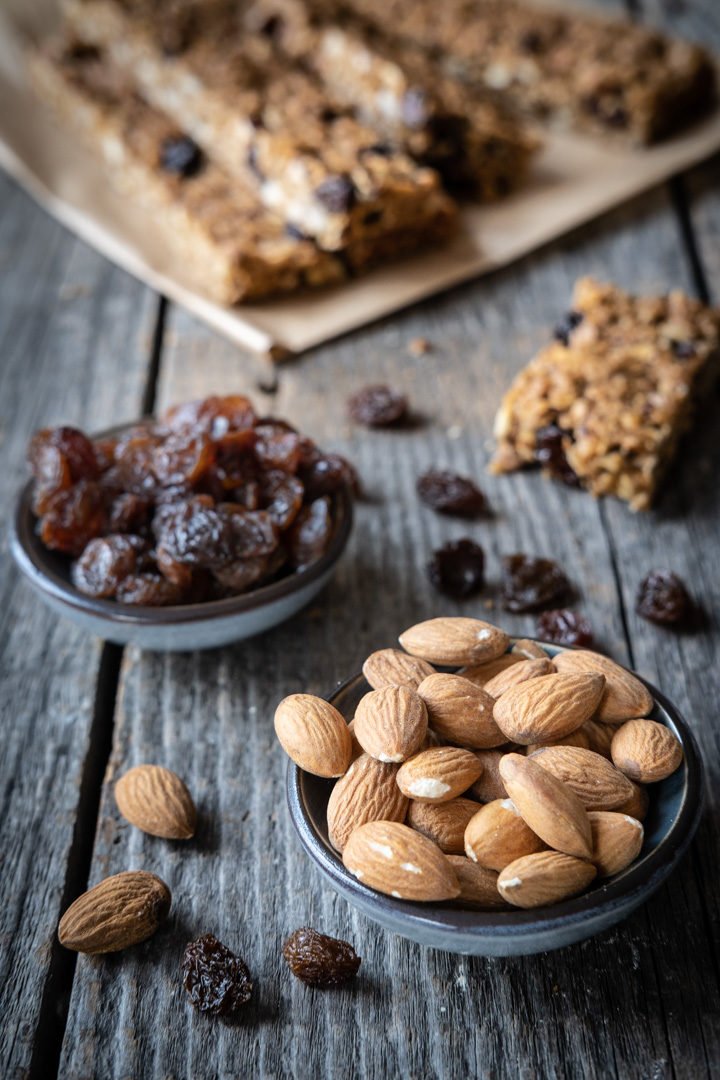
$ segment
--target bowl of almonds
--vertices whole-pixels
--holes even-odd
[[[688,847],[699,822],[703,800],[702,765],[693,736],[675,707],[648,682],[599,653],[510,638],[502,629],[472,618],[433,618],[400,634],[400,648],[380,649],[327,700],[307,694],[294,694],[279,703],[275,716],[276,735],[290,759],[287,786],[290,814],[303,846],[330,884],[354,906],[389,930],[430,946],[460,953],[492,956],[533,954],[577,942],[612,926],[649,897],[673,871]]]

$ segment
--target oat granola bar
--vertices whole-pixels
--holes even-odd
[[[303,0],[256,0],[244,14],[244,23],[250,32],[263,35],[279,50],[312,70],[333,102],[352,109],[394,145],[403,147],[410,156],[438,170],[448,187],[486,201],[505,195],[524,180],[537,142],[524,129],[513,111],[501,103],[497,94],[471,86],[444,73],[420,48],[407,44],[388,45],[379,33],[345,16],[339,24],[315,15]]]
[[[206,293],[222,303],[233,303],[312,285],[321,285],[339,280],[345,275],[341,263],[309,242],[287,235],[283,222],[260,204],[255,193],[204,157],[196,144],[162,113],[148,105],[128,81],[96,47],[64,42],[30,54],[29,62],[34,85],[38,93],[103,156],[116,187],[152,209],[155,222],[173,252]]]
[[[345,6],[397,40],[410,40],[441,55],[446,66],[464,79],[501,91],[527,116],[591,131],[620,133],[640,144],[651,143],[694,121],[714,99],[715,71],[709,55],[696,45],[672,39],[649,27],[577,12],[567,13],[506,0],[444,0],[440,5],[431,0],[341,0]],[[312,0],[326,11],[331,0]]]
[[[353,270],[382,257],[445,238],[454,222],[454,204],[442,189],[436,172],[381,144],[377,132],[353,118],[352,111],[332,108],[316,79],[301,68],[275,56],[269,42],[243,31],[238,3],[225,0],[70,0],[65,5],[67,17],[84,39],[106,48],[114,63],[133,73],[145,98],[171,116],[228,171],[255,184],[262,202],[286,221],[298,235],[312,238],[322,249],[338,252]]]
[[[717,376],[720,366],[720,309],[710,308],[676,290],[663,297],[634,297],[616,287],[585,278],[576,283],[572,309],[555,330],[555,341],[543,349],[519,374],[503,400],[494,425],[498,448],[491,467],[497,474],[532,465],[541,465],[548,473],[599,495],[613,494],[629,502],[632,509],[645,509],[650,505],[663,472],[675,454],[679,439],[690,423],[694,404]]]

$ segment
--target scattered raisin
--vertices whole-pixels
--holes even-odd
[[[348,981],[356,975],[362,961],[350,943],[343,940],[333,938],[308,927],[295,930],[283,944],[283,955],[293,975],[310,986],[325,988],[338,986]]]
[[[587,648],[592,647],[594,643],[592,628],[588,620],[580,614],[568,609],[556,609],[546,611],[539,615],[536,625],[537,635],[541,640],[565,646],[577,646]]]
[[[431,583],[440,591],[454,598],[463,598],[476,594],[484,587],[484,551],[478,544],[469,539],[460,539],[447,543],[435,551],[428,564],[428,573]]]
[[[202,169],[204,162],[204,156],[200,148],[192,139],[185,135],[167,136],[161,144],[159,158],[161,168],[168,172],[184,178],[189,178],[195,175]]]
[[[554,338],[568,348],[571,333],[583,320],[583,313],[575,310],[569,310],[554,328]]]
[[[120,583],[129,576],[135,573],[138,551],[145,547],[143,541],[138,538],[119,535],[111,535],[91,540],[85,547],[79,559],[73,564],[71,575],[73,583],[78,590],[93,597],[109,597],[114,596]]]
[[[192,1004],[198,1011],[217,1016],[227,1016],[235,1013],[250,1000],[253,985],[249,970],[243,960],[211,934],[206,934],[186,946],[182,964],[183,984]]]
[[[483,493],[472,480],[448,470],[430,470],[419,477],[417,484],[417,490],[422,501],[440,513],[467,518],[473,518],[486,514],[488,510],[487,501]]]
[[[636,600],[636,611],[641,617],[661,625],[677,625],[687,618],[692,606],[692,602],[683,581],[673,572],[656,568],[648,574],[640,584]]]
[[[520,554],[503,557],[503,579],[502,598],[505,609],[515,613],[543,610],[567,599],[572,590],[569,581],[558,565],[550,559],[530,557]]]
[[[379,427],[390,426],[406,419],[408,408],[408,402],[406,397],[387,385],[378,384],[365,387],[350,398],[348,402],[348,409],[351,419],[360,424],[370,427]]]
[[[539,429],[536,434],[536,442],[535,457],[540,466],[546,469],[555,477],[567,485],[574,487],[580,487],[581,483],[578,477],[568,462],[562,440],[570,435],[553,422]]]

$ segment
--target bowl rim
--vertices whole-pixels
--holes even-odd
[[[395,899],[361,884],[344,866],[339,856],[319,834],[306,808],[303,790],[304,779],[319,780],[289,761],[286,776],[286,796],[291,819],[304,849],[319,868],[352,903],[357,903],[368,915],[386,913],[409,928],[441,931],[446,938],[461,940],[469,938],[502,940],[512,938],[534,937],[540,931],[560,930],[590,922],[602,915],[628,911],[648,897],[665,881],[687,850],[701,819],[705,800],[704,767],[694,735],[675,705],[651,683],[633,671],[649,690],[682,744],[685,780],[677,813],[666,833],[653,849],[618,875],[588,892],[544,908],[507,910],[496,912],[451,906],[452,902],[424,903]],[[364,676],[359,671],[339,684],[326,698],[331,704]],[[534,638],[554,656],[562,648]],[[528,638],[511,637],[511,643]]]
[[[353,523],[353,497],[345,487],[332,494],[334,525],[330,543],[321,558],[307,567],[269,584],[236,596],[190,604],[171,605],[166,607],[124,604],[112,599],[85,596],[51,566],[46,565],[42,556],[46,551],[39,543],[37,549],[28,542],[34,533],[34,515],[31,508],[32,478],[23,484],[17,493],[8,529],[10,551],[19,569],[38,590],[71,609],[116,624],[132,627],[169,626],[235,616],[251,612],[288,597],[323,577],[340,557],[348,541]],[[119,424],[92,435],[92,439],[108,438],[155,421],[153,417],[142,417],[138,420]]]

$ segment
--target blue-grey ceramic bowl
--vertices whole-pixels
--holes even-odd
[[[640,856],[627,870],[578,897],[545,908],[492,913],[459,908],[456,903],[426,904],[393,899],[361,884],[346,869],[328,839],[326,811],[333,782],[312,776],[290,763],[287,775],[287,795],[291,818],[304,848],[330,885],[361,912],[386,929],[430,947],[458,953],[491,956],[527,955],[552,950],[589,938],[620,921],[652,895],[675,869],[688,847],[698,825],[703,805],[703,769],[695,740],[678,711],[659,691],[646,682],[657,703],[651,717],[669,726],[681,741],[684,752],[683,764],[674,775],[650,788],[650,807],[644,824],[645,838]],[[370,688],[361,673],[346,681],[329,699],[349,722],[357,704]],[[551,656],[560,651],[557,647],[542,643]]]
[[[36,520],[32,510],[32,484],[28,483],[19,494],[10,528],[10,549],[19,568],[35,591],[52,610],[69,619],[88,632],[108,641],[123,644],[131,642],[146,650],[187,651],[209,649],[255,636],[290,618],[311,601],[328,582],[347,543],[351,531],[353,514],[351,494],[342,491],[333,497],[334,529],[328,549],[319,560],[302,570],[236,597],[193,604],[158,607],[122,604],[114,600],[90,598],[75,588],[70,579],[70,559],[45,548],[36,533]],[[115,437],[132,424],[102,432],[97,438]]]

